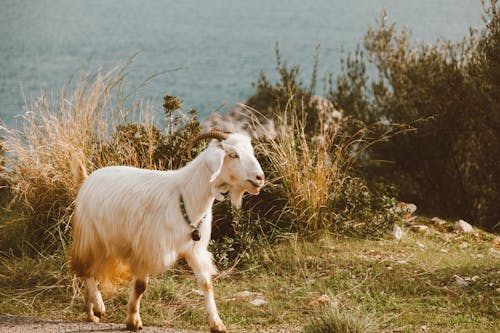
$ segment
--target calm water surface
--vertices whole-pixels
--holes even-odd
[[[373,25],[383,8],[387,9],[389,21],[408,26],[414,40],[434,42],[439,36],[456,41],[468,34],[469,26],[480,27],[482,10],[480,0],[356,0],[344,1],[326,0],[306,1],[302,0],[274,1],[269,0],[235,1],[226,0],[196,1],[192,0],[178,1],[158,0],[142,1],[120,0],[0,0],[0,119],[10,125],[14,124],[14,117],[23,111],[23,97],[20,84],[28,98],[40,96],[41,91],[57,94],[72,75],[77,74],[85,66],[94,72],[100,65],[106,71],[124,62],[137,51],[143,50],[130,69],[129,86],[136,86],[150,75],[169,68],[184,67],[188,69],[159,76],[139,92],[134,98],[151,99],[157,109],[161,109],[161,96],[167,93],[179,96],[184,102],[184,107],[194,107],[203,116],[225,103],[225,110],[238,101],[245,100],[253,91],[251,83],[256,81],[260,70],[272,75],[275,64],[274,43],[279,42],[283,57],[290,64],[301,64],[307,83],[312,65],[315,46],[320,45],[320,72],[338,72],[341,49],[352,52],[361,41],[369,25]]]

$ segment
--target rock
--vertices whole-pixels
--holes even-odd
[[[279,134],[273,120],[268,118],[260,112],[242,103],[238,103],[224,114],[212,113],[206,120],[202,122],[201,127],[205,130],[217,129],[232,132],[247,132],[253,139],[266,138],[274,139]],[[336,110],[332,102],[325,98],[318,96],[313,96],[310,100],[309,105],[317,116],[323,126],[324,132],[332,133],[338,131],[343,118],[342,111]],[[321,140],[323,138],[319,137],[315,139]]]
[[[447,222],[445,220],[441,219],[438,217],[434,217],[431,219],[431,223],[432,221],[434,225],[438,226],[442,226],[446,224]]]
[[[489,253],[496,257],[500,257],[500,251],[495,249],[496,248],[490,248],[489,252],[491,252]]]
[[[259,114],[257,111],[241,103],[238,103],[226,113],[222,115],[217,113],[212,113],[200,126],[205,130],[210,130],[215,128],[223,131],[234,132],[245,132],[255,139],[266,137],[274,139],[277,135],[274,123],[272,119],[268,119]]]
[[[416,212],[417,208],[417,207],[415,204],[411,203],[399,202],[397,205],[397,206],[394,211],[397,213],[401,213],[407,215],[412,215]]]
[[[412,225],[410,229],[414,232],[424,234],[429,232],[429,227],[428,227],[424,225]]]
[[[391,235],[397,240],[401,240],[403,238],[404,234],[403,230],[401,229],[399,225],[395,224],[392,231]]]
[[[257,299],[259,298],[252,300],[250,303],[255,306],[257,307],[262,306],[268,303],[266,302],[268,301],[266,301],[262,299]]]
[[[455,231],[465,233],[473,233],[474,231],[473,227],[470,224],[463,220],[456,221],[453,227]]]
[[[310,302],[310,304],[321,305],[327,304],[331,304],[332,302],[332,300],[328,295],[324,294],[314,300]]]
[[[242,300],[247,299],[251,297],[255,297],[262,296],[262,294],[261,293],[246,291],[241,291],[243,292],[238,292],[232,296],[238,300]]]
[[[455,280],[455,284],[460,287],[465,287],[469,285],[469,283],[463,278],[457,275],[454,275],[453,277]]]

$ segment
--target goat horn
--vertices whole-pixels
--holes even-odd
[[[227,139],[229,133],[223,132],[219,130],[214,130],[204,133],[203,133],[194,138],[189,144],[187,150],[189,159],[190,157],[191,159],[191,150],[196,143],[201,140],[206,139],[217,139],[222,141],[223,140]]]

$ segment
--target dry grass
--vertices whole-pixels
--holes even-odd
[[[264,147],[265,155],[269,158],[271,171],[275,177],[274,182],[280,185],[281,194],[287,199],[289,209],[294,213],[294,222],[298,224],[298,228],[313,233],[323,229],[328,229],[335,220],[336,213],[334,208],[338,199],[342,194],[342,186],[351,173],[353,164],[359,153],[353,149],[354,145],[363,143],[361,132],[347,138],[343,129],[344,122],[340,121],[336,124],[329,124],[319,115],[317,134],[312,137],[305,132],[306,125],[301,113],[302,105],[291,99],[282,111],[276,111],[281,115],[277,122],[277,136]]]
[[[122,87],[126,66],[121,66],[106,74],[99,72],[93,76],[83,73],[73,89],[69,90],[63,89],[58,99],[50,100],[44,95],[26,105],[26,110],[15,129],[0,127],[3,132],[3,147],[5,151],[5,163],[0,166],[0,178],[6,182],[14,199],[11,205],[16,205],[22,213],[23,218],[16,220],[16,224],[23,220],[29,223],[30,232],[23,235],[20,240],[32,248],[43,249],[59,247],[65,240],[72,210],[71,206],[76,193],[70,169],[70,162],[74,154],[84,154],[89,171],[107,165],[122,161],[117,157],[124,156],[130,157],[124,162],[131,165],[138,160],[131,151],[125,151],[117,153],[110,148],[103,153],[103,145],[110,141],[114,129],[134,114],[149,112],[137,106],[126,107]],[[14,226],[3,223],[2,229],[19,229],[19,225]]]

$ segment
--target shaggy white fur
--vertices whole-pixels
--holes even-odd
[[[69,252],[73,268],[79,276],[85,277],[87,294],[86,298],[88,319],[96,322],[105,311],[101,295],[97,287],[97,281],[113,281],[124,268],[130,271],[134,280],[128,306],[127,327],[132,330],[141,329],[142,323],[139,314],[139,301],[146,287],[150,275],[162,273],[173,265],[179,258],[185,258],[193,270],[205,295],[210,328],[214,332],[226,332],[225,327],[218,314],[214,299],[211,278],[216,272],[212,257],[207,249],[210,238],[212,217],[211,209],[215,199],[224,200],[223,192],[231,191],[231,200],[234,206],[240,207],[244,191],[257,195],[264,182],[264,174],[255,156],[249,138],[241,134],[230,134],[224,141],[212,140],[207,149],[183,168],[171,171],[156,171],[123,166],[106,167],[95,171],[88,178],[82,159],[75,158],[72,164],[72,172],[79,188],[73,220],[73,242]],[[201,239],[195,242],[191,237],[192,228],[184,221],[179,204],[179,195],[182,195],[189,218],[196,223],[205,217],[200,229]]]

